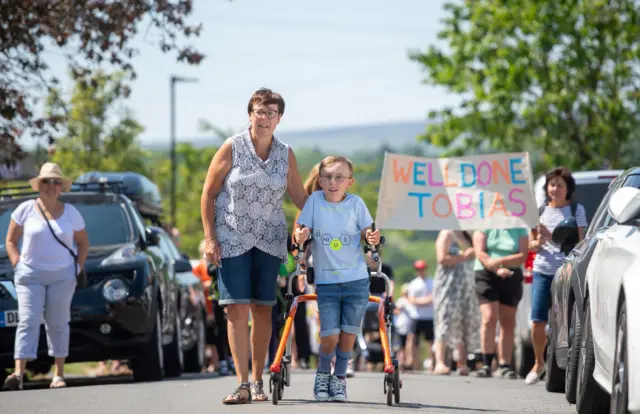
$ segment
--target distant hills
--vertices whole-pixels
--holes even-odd
[[[427,121],[403,121],[397,122],[359,125],[351,126],[293,131],[277,131],[275,135],[294,149],[311,148],[320,148],[324,151],[339,151],[343,153],[350,153],[357,150],[378,148],[384,145],[391,149],[398,150],[411,146],[421,146],[426,153],[436,154],[443,151],[426,143],[417,141],[417,137],[425,132]],[[180,142],[189,142],[197,148],[219,143],[219,138],[213,136],[188,139],[180,139]],[[164,151],[169,149],[169,141],[166,137],[149,143],[143,143],[142,146],[147,149]]]

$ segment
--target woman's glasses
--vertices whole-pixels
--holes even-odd
[[[49,185],[61,186],[62,185],[62,181],[57,179],[49,178],[44,178],[46,179],[42,179],[42,183]]]
[[[279,111],[271,110],[266,111],[262,110],[253,110],[253,114],[257,117],[260,118],[264,116],[265,116],[269,119],[271,119],[275,118]]]

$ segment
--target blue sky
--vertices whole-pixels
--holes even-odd
[[[264,85],[282,94],[287,105],[279,130],[289,131],[393,121],[425,119],[428,110],[459,102],[457,98],[443,91],[421,84],[423,77],[420,66],[408,59],[408,50],[421,49],[437,41],[436,35],[441,26],[443,0],[333,0],[313,1],[287,0],[195,0],[195,9],[191,21],[201,21],[205,28],[195,44],[207,57],[198,67],[175,63],[174,55],[161,53],[152,43],[153,35],[136,40],[142,54],[133,61],[139,77],[132,85],[134,91],[127,103],[146,130],[140,139],[149,142],[166,139],[169,135],[169,76],[173,74],[200,79],[197,84],[179,84],[177,90],[177,140],[207,135],[198,130],[198,121],[203,118],[220,127],[238,129],[247,124],[246,103],[253,92]],[[50,63],[54,72],[70,87],[66,79],[64,62],[53,54]]]

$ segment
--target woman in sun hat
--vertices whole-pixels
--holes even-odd
[[[6,240],[6,249],[11,263],[14,268],[14,280],[17,296],[19,320],[16,332],[14,353],[15,371],[5,381],[4,390],[21,390],[26,363],[37,358],[40,323],[44,315],[49,353],[54,358],[55,369],[50,388],[59,388],[67,386],[63,377],[65,359],[68,355],[69,339],[70,306],[76,285],[76,276],[83,268],[87,255],[89,243],[83,218],[74,206],[59,201],[60,194],[70,190],[71,180],[63,176],[60,167],[54,163],[47,162],[42,167],[39,175],[29,181],[32,188],[40,194],[37,198],[24,201],[12,213]],[[22,237],[22,248],[17,247]]]

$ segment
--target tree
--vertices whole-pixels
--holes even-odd
[[[508,1],[467,0],[447,3],[443,30],[437,36],[448,44],[450,53],[431,45],[426,51],[411,53],[411,59],[425,67],[426,83],[443,88],[463,98],[461,105],[430,112],[429,117],[435,121],[421,138],[439,146],[461,149],[501,151],[540,149],[544,168],[554,165],[565,165],[575,170],[597,168],[607,164],[614,168],[624,167],[628,160],[622,151],[640,139],[640,69],[637,64],[640,53],[640,16],[637,2],[632,0],[593,1],[587,0],[571,0],[560,2],[549,0],[530,1],[520,0]]]
[[[28,1],[0,1],[0,14],[3,18],[0,33],[0,149],[11,148],[24,130],[30,130],[36,136],[51,136],[51,129],[56,127],[62,120],[51,116],[37,117],[32,110],[39,97],[46,96],[49,89],[57,84],[56,78],[46,78],[48,68],[44,60],[47,52],[62,54],[68,59],[74,79],[80,82],[89,82],[97,67],[108,64],[135,77],[135,73],[131,61],[139,52],[132,44],[141,27],[146,30],[145,39],[150,40],[149,32],[153,29],[154,41],[163,52],[176,52],[178,61],[196,65],[205,57],[189,46],[178,45],[178,36],[199,36],[202,27],[188,24],[185,20],[192,12],[192,0],[179,0],[171,2],[166,0],[151,1],[147,0],[96,1],[88,0]],[[128,89],[122,89],[121,94],[128,95]],[[142,27],[144,21],[148,27]]]
[[[67,175],[74,177],[91,170],[116,171],[134,171],[147,175],[148,171],[146,160],[147,154],[139,147],[138,138],[144,128],[134,119],[129,109],[118,106],[122,98],[120,91],[126,87],[123,73],[108,75],[99,71],[87,82],[77,82],[69,99],[65,99],[62,92],[53,88],[47,100],[46,116],[55,117],[61,120],[60,126],[62,131],[57,140],[57,148],[52,160],[60,164]],[[107,120],[111,118],[117,119],[111,125]]]

